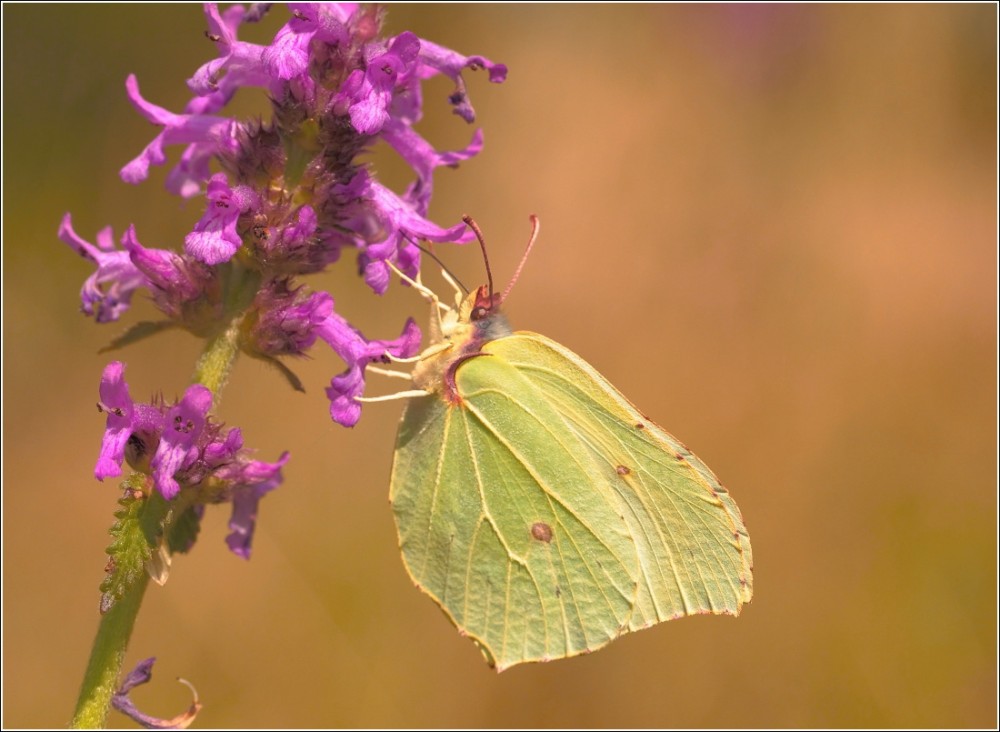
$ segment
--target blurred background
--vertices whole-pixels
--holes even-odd
[[[684,441],[717,472],[742,508],[754,546],[756,598],[739,619],[696,616],[631,635],[590,656],[494,674],[403,571],[387,496],[399,403],[370,405],[353,431],[331,423],[323,388],[344,366],[327,350],[293,366],[309,393],[292,393],[278,375],[255,362],[239,361],[219,409],[266,461],[292,450],[284,486],[263,500],[252,561],[242,562],[223,545],[228,508],[209,511],[196,551],[176,559],[169,583],[148,592],[126,663],[157,655],[155,681],[134,695],[145,711],[171,717],[189,703],[176,675],[193,681],[206,705],[195,726],[554,727],[991,727],[997,721],[997,291],[996,8],[992,6],[391,6],[387,27],[508,64],[508,82],[491,86],[483,73],[465,75],[487,143],[481,157],[437,175],[432,218],[447,226],[471,212],[486,232],[497,280],[506,281],[520,257],[533,212],[542,218],[542,238],[506,307],[514,325],[546,334],[583,355],[656,421]],[[163,191],[164,167],[138,188],[120,182],[118,172],[156,133],[126,102],[123,82],[134,71],[148,100],[178,112],[189,97],[183,80],[214,54],[199,6],[174,5],[21,5],[4,7],[3,377],[3,726],[63,726],[70,719],[98,617],[98,588],[118,489],[91,476],[105,420],[93,407],[106,356],[96,352],[129,324],[156,316],[142,298],[118,324],[98,326],[78,312],[78,289],[93,269],[55,238],[64,211],[86,239],[109,223],[117,236],[132,222],[146,246],[177,247],[202,212],[202,200],[180,201]],[[425,323],[425,308],[411,291],[395,287],[381,300],[367,290],[348,257],[309,284],[334,294],[340,311],[372,337],[394,337],[410,313]],[[201,344],[184,333],[168,333],[121,352],[135,398],[183,393]],[[442,150],[462,147],[474,131],[447,109],[451,84],[440,78],[426,87],[423,134]],[[441,247],[450,267],[472,284],[483,280],[475,248]],[[370,156],[382,180],[401,190],[410,178],[389,150]],[[240,37],[267,43],[288,15],[279,8]],[[250,115],[267,109],[263,91],[248,90],[235,109]],[[396,388],[373,380],[371,394]]]

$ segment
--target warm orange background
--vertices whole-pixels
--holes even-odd
[[[294,365],[310,392],[302,397],[257,362],[238,363],[220,409],[266,460],[292,449],[284,487],[264,500],[252,561],[239,560],[223,546],[227,509],[211,510],[194,554],[177,559],[168,585],[148,592],[128,661],[158,655],[155,681],[136,696],[147,710],[169,716],[188,703],[178,674],[194,681],[206,705],[196,726],[667,726],[995,726],[997,719],[996,7],[992,6],[393,6],[388,27],[509,64],[509,82],[490,86],[482,73],[467,77],[487,142],[481,158],[438,174],[433,216],[448,225],[470,211],[487,232],[499,280],[511,274],[528,233],[528,213],[540,214],[544,234],[507,308],[514,323],[556,338],[588,359],[652,417],[689,444],[721,477],[743,509],[755,549],[757,597],[741,618],[690,618],[630,636],[591,656],[494,674],[404,574],[386,497],[399,404],[370,406],[354,431],[331,424],[322,387],[342,366],[329,351]],[[116,174],[155,134],[124,99],[123,79],[135,71],[148,99],[178,112],[187,98],[183,81],[213,53],[198,7],[24,5],[4,8],[4,214],[3,725],[60,726],[69,720],[96,624],[98,592],[117,486],[90,477],[104,421],[94,408],[107,340],[154,311],[142,301],[118,325],[98,326],[77,313],[77,290],[91,269],[55,238],[60,216],[68,209],[81,236],[134,222],[146,246],[177,246],[201,213],[201,200],[183,203],[162,191],[164,168],[137,189],[121,183]],[[426,315],[413,293],[397,289],[381,300],[365,290],[349,258],[311,284],[335,294],[339,310],[374,336],[395,336],[407,314]],[[182,393],[201,344],[179,332],[125,350],[133,395]],[[425,135],[442,147],[461,147],[473,131],[446,110],[447,81],[427,88]],[[443,248],[449,263],[474,284],[482,275],[476,250]],[[381,152],[375,159],[384,180],[402,187],[406,171]],[[266,41],[286,16],[280,8],[248,37]],[[239,109],[262,110],[263,94],[251,89]],[[374,381],[373,394],[396,386]]]

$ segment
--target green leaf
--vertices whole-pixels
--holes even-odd
[[[584,360],[558,344],[537,334],[522,332],[487,340],[460,342],[441,368],[424,365],[433,394],[408,403],[398,435],[390,492],[404,561],[413,581],[439,604],[463,635],[471,637],[498,671],[523,662],[552,660],[597,650],[622,634],[692,614],[736,614],[752,597],[752,557],[748,535],[738,508],[713,473],[680,442],[646,418]],[[484,333],[493,325],[481,321],[474,326]]]
[[[275,368],[286,380],[291,387],[297,392],[305,393],[305,389],[300,379],[290,368],[277,358],[268,355],[255,352],[247,352],[250,356],[263,362]]]
[[[195,506],[191,505],[181,514],[168,529],[167,538],[167,543],[170,553],[186,553],[191,549],[197,538],[200,528],[201,518]]]
[[[132,473],[123,483],[124,494],[118,501],[120,509],[114,513],[117,520],[109,531],[114,539],[106,551],[109,555],[105,577],[100,586],[101,594],[100,609],[102,614],[111,609],[147,570],[147,565],[159,551],[163,522],[167,512],[167,503],[155,491],[148,497],[144,492],[145,482],[149,479],[141,473]]]
[[[169,329],[179,327],[179,324],[173,321],[160,321],[156,322],[144,321],[133,325],[123,334],[115,338],[107,345],[101,348],[98,353],[106,353],[140,341]]]

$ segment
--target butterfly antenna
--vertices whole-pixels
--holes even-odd
[[[468,215],[464,215],[462,219],[474,232],[481,246],[488,279],[490,302],[492,302],[493,296],[493,281],[485,243],[483,235],[477,223]]]
[[[449,268],[443,263],[441,259],[436,256],[433,251],[425,247],[408,235],[404,233],[404,237],[421,251],[429,256],[457,283],[467,295],[470,291]]]
[[[529,254],[537,240],[540,228],[540,223],[538,217],[533,214],[529,216],[532,226],[532,232],[524,253],[520,262],[516,269],[512,278],[502,294],[500,300],[501,303],[506,301],[508,295],[515,283],[518,279]]]

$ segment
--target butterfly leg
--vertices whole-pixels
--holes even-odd
[[[408,380],[412,378],[410,373],[391,370],[369,365],[366,369],[368,373],[373,373],[379,375],[388,377],[401,378]]]
[[[455,311],[459,310],[464,297],[464,292],[451,273],[447,269],[441,268],[441,277],[453,288],[455,295]]]
[[[392,394],[375,397],[354,397],[355,402],[364,403],[379,402],[410,398],[427,395],[429,392],[415,389],[397,392]],[[409,380],[413,377],[410,373],[390,370],[375,366],[369,365],[366,369],[368,373],[372,373],[384,376]],[[413,359],[398,359],[387,353],[386,356],[395,362],[407,362],[415,360]],[[420,355],[414,358],[419,359]]]
[[[397,357],[388,352],[383,355],[391,362],[401,364],[418,363],[453,348],[453,344],[449,342],[444,342],[430,346],[418,355],[412,357],[404,358]]]
[[[421,282],[410,277],[404,273],[391,262],[386,261],[387,266],[405,282],[418,291],[426,300],[430,302],[439,309],[447,312],[452,310],[452,308],[441,302],[437,295]]]
[[[426,396],[431,392],[420,390],[407,390],[391,394],[375,397],[354,397],[354,402],[365,403],[370,403],[412,398]]]
[[[442,313],[449,314],[453,317],[457,317],[458,311],[441,302],[437,295],[420,281],[419,272],[416,279],[411,278],[400,270],[392,262],[386,261],[387,266],[399,276],[401,280],[409,284],[420,293],[423,298],[431,303],[431,333],[434,340],[439,340],[442,329]]]

